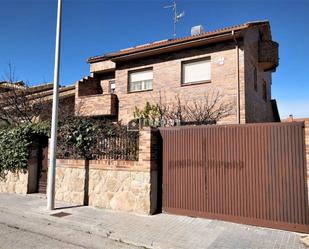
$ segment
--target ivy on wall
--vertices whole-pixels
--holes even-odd
[[[31,150],[31,146],[38,142],[42,139],[48,137],[50,128],[48,123],[42,123],[32,124],[30,123],[18,126],[13,126],[1,127],[0,130],[0,177],[5,177],[5,173],[9,171],[14,172],[20,171],[21,172],[26,172],[28,165],[28,160],[30,156]]]
[[[76,117],[71,117],[64,121],[59,123],[58,130],[58,135],[57,158],[85,159],[96,159],[100,158],[113,159],[137,160],[138,150],[138,132],[132,131],[128,131],[126,126],[103,119]],[[21,124],[18,126],[0,126],[0,178],[4,178],[7,172],[26,172],[28,167],[28,161],[30,157],[31,150],[40,143],[47,143],[50,132],[50,124],[45,121],[40,123],[33,123]]]

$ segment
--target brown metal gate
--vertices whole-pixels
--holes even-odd
[[[265,124],[254,124],[218,126],[206,126],[167,128],[160,128],[163,146],[163,211],[179,214],[219,219],[248,224],[305,232],[309,232],[309,216],[305,151],[303,123],[269,123]]]

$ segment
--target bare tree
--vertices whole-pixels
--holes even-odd
[[[0,120],[2,123],[18,125],[22,123],[30,123],[35,122],[40,115],[46,111],[47,106],[46,102],[46,98],[38,89],[29,87],[26,83],[22,81],[18,81],[15,74],[15,69],[10,63],[8,66],[8,71],[3,78],[3,81],[0,83],[4,89],[5,87],[7,91],[0,93]]]
[[[175,95],[175,100],[172,104],[165,101],[163,101],[161,93],[159,93],[159,102],[156,104],[147,104],[147,108],[143,110],[136,109],[135,113],[138,113],[142,118],[149,117],[148,113],[152,112],[156,114],[154,117],[158,120],[161,126],[172,126],[176,124],[213,124],[226,117],[231,114],[234,108],[232,101],[223,98],[223,95],[216,91],[213,91],[206,93],[201,97],[191,100],[185,100],[180,97],[180,95]],[[147,115],[145,115],[145,110],[147,110]]]
[[[234,108],[232,102],[227,100],[223,101],[223,96],[217,91],[213,91],[203,95],[204,96],[189,102],[184,106],[185,118],[186,121],[193,121],[199,124],[208,123],[215,123],[220,120],[230,115]]]

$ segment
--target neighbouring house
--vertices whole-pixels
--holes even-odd
[[[5,81],[0,81],[0,94],[11,91],[13,89],[24,89],[25,87],[23,81],[20,81],[13,83]]]
[[[0,82],[0,125],[14,124],[29,121],[33,122],[46,121],[51,119],[52,106],[53,84],[45,84],[28,87],[22,82],[10,83],[12,82]],[[0,192],[31,193],[38,192],[45,193],[47,184],[47,154],[48,150],[47,141],[42,144],[36,144],[31,147],[31,153],[28,163],[28,173],[18,172],[15,173],[9,172],[3,180],[0,176]],[[59,87],[59,116],[60,120],[74,115],[75,97],[75,86]]]
[[[203,32],[200,27],[194,28],[191,36],[180,38],[163,40],[125,49],[115,52],[89,58],[90,70],[90,76],[84,78],[76,83],[75,111],[77,115],[86,116],[102,116],[128,123],[133,117],[134,107],[143,108],[147,101],[154,103],[162,101],[169,105],[175,102],[177,97],[185,102],[203,98],[208,92],[217,91],[222,95],[222,102],[229,102],[233,104],[234,108],[230,114],[219,122],[222,123],[247,123],[280,121],[276,101],[271,98],[272,75],[279,63],[278,52],[278,44],[272,40],[270,25],[268,21],[256,21],[212,31]]]
[[[32,114],[39,114],[34,116],[32,121],[47,120],[51,119],[52,104],[53,84],[44,84],[33,86],[28,87],[21,81],[12,83],[4,81],[0,83],[0,117],[3,122],[6,118],[3,112],[8,113],[12,110],[11,112],[16,112],[16,108],[11,106],[24,106],[29,100],[29,106],[34,105],[32,106],[39,105],[40,110]],[[74,116],[75,100],[75,85],[59,87],[59,114],[60,118],[64,118],[68,116]],[[12,117],[13,115],[9,114],[8,116]],[[22,111],[23,113],[26,111]]]

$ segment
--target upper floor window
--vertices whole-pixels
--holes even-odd
[[[152,89],[153,77],[153,70],[151,69],[147,69],[138,71],[130,72],[129,73],[129,92],[135,92],[139,91],[150,90]]]
[[[210,82],[211,78],[211,65],[210,58],[205,59],[204,57],[204,59],[200,59],[196,60],[186,61],[182,63],[182,83],[183,85],[187,84],[202,83]]]
[[[267,100],[267,85],[265,81],[263,81],[263,98],[266,102]]]
[[[257,83],[258,79],[257,74],[257,69],[258,68],[254,67],[254,73],[253,71],[254,75],[254,88],[256,92],[257,90]]]

